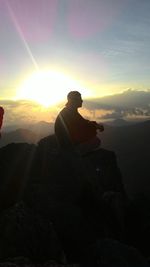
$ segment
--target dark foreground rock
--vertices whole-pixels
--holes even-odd
[[[51,136],[41,140],[37,146],[26,144],[11,144],[0,149],[0,167],[1,173],[0,182],[1,186],[0,193],[0,260],[4,266],[22,266],[41,266],[57,266],[61,266],[74,263],[83,266],[146,266],[147,262],[141,255],[139,251],[131,247],[134,245],[141,250],[140,245],[135,242],[134,236],[139,234],[139,228],[137,222],[136,232],[132,237],[132,229],[126,202],[127,200],[120,171],[118,167],[115,153],[102,149],[81,157],[67,151],[59,152],[55,136]],[[149,255],[149,249],[146,254],[142,253],[147,256]],[[138,215],[135,220],[138,222]]]
[[[22,258],[12,258],[14,259],[9,259],[5,262],[0,263],[0,267],[81,267],[81,265],[77,264],[67,264],[67,265],[55,263],[56,262],[50,261],[45,263],[39,264],[31,263],[28,259]]]
[[[6,209],[20,200],[25,189],[29,175],[31,167],[32,166],[36,151],[36,146],[25,143],[12,143],[0,149],[0,210]]]
[[[25,257],[35,262],[41,262],[50,259],[57,261],[57,262],[62,261],[63,257],[63,251],[62,249],[56,233],[50,220],[44,220],[41,216],[39,217],[34,211],[29,209],[22,203],[20,203],[11,208],[7,210],[1,214],[0,219],[0,260],[17,257]]]
[[[95,244],[93,244],[90,248],[90,253],[87,254],[89,258],[88,257],[88,262],[94,262],[99,263],[99,266],[141,266],[148,267],[149,265],[147,261],[141,254],[138,250],[131,246],[126,245],[116,240],[108,239],[100,239],[102,240],[97,240]]]

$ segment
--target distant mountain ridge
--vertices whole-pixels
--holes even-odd
[[[132,125],[138,123],[135,121],[131,122],[133,121],[128,121],[124,119],[120,119],[122,118],[118,119],[117,119],[110,121],[105,122],[104,124],[117,127],[127,126]]]
[[[18,128],[17,125],[13,125],[10,127],[8,127],[4,128],[4,130],[2,134],[2,137],[0,141],[0,147],[2,147],[10,143],[16,143],[25,142],[31,144],[35,144],[42,138],[49,135],[54,133],[54,125],[55,124],[42,121],[41,122],[33,124],[26,124],[21,127]]]
[[[27,123],[16,125],[4,126],[3,129],[4,132],[9,132],[15,130],[19,128],[27,129],[37,133],[42,133],[46,134],[45,133],[49,134],[49,132],[53,132],[54,124],[55,123],[49,123],[45,121],[40,121],[36,123],[28,123],[27,125]]]
[[[6,146],[7,144],[14,143],[21,143],[25,142],[26,143],[33,144],[37,143],[38,139],[39,141],[38,135],[37,135],[33,132],[27,129],[17,129],[15,130],[7,133],[3,133],[2,136],[2,137],[0,141],[0,147]]]

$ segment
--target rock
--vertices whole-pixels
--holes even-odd
[[[111,191],[115,192],[119,192],[126,196],[125,190],[124,187],[122,180],[122,176],[119,168],[117,163],[117,159],[115,153],[112,151],[111,151],[104,149],[101,148],[101,149],[95,151],[91,153],[89,153],[84,157],[87,162],[93,166],[93,170],[94,172],[94,169],[97,174],[99,187],[102,188],[103,192]]]
[[[56,233],[50,220],[43,220],[42,216],[38,216],[34,211],[26,207],[23,203],[20,203],[2,213],[0,217],[0,260],[9,258],[18,257],[25,257],[37,262],[44,261],[49,259],[56,260],[58,262],[62,260],[63,251],[62,250],[58,239]]]
[[[124,266],[134,267],[132,266],[148,267],[149,265],[147,261],[136,248],[129,246],[119,242],[120,241],[109,239],[102,239],[104,240],[99,240],[94,244],[90,247],[89,252],[88,254],[89,258],[88,260],[92,262],[99,263],[98,266]],[[91,255],[91,260],[90,258]]]
[[[22,198],[22,195],[26,186],[27,181],[29,178],[29,174],[31,166],[33,163],[33,159],[35,154],[36,148],[36,147],[37,146],[24,143],[17,143],[19,144],[12,143],[0,149],[0,210],[2,210],[8,208],[14,204],[20,199]]]
[[[6,183],[5,190],[2,190],[1,199],[3,202],[2,212],[0,218],[0,259],[5,259],[9,257],[25,257],[37,262],[51,260],[61,261],[64,250],[68,262],[84,262],[87,256],[85,252],[90,245],[98,239],[109,237],[116,239],[120,238],[122,218],[120,195],[124,198],[125,194],[119,169],[117,163],[115,153],[101,149],[82,158],[77,155],[67,151],[59,152],[55,136],[42,139],[37,146],[26,144],[12,144],[4,148],[0,149],[0,166],[6,179]],[[9,158],[10,171],[9,171],[3,158]],[[12,205],[21,200],[26,204],[20,204]]]

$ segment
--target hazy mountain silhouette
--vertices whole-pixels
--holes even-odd
[[[30,130],[24,129],[16,129],[15,131],[4,133],[6,132],[3,132],[2,137],[0,141],[0,147],[6,146],[7,144],[14,143],[21,143],[25,142],[31,144],[35,144],[39,140],[41,136],[39,137],[37,134]]]
[[[26,124],[14,125],[6,126],[5,128],[5,124],[3,128],[4,133],[13,131],[19,128],[23,129],[27,129],[36,133],[37,134],[41,133],[41,137],[43,134],[44,136],[54,133],[54,123],[50,123],[43,121],[39,121],[41,122],[34,123],[30,124],[32,123]]]
[[[18,129],[19,128],[25,128],[21,125],[13,124],[11,125],[5,126],[4,124],[3,128],[3,132],[6,133],[14,131]]]
[[[8,127],[4,128],[3,135],[2,133],[2,138],[0,141],[0,147],[2,147],[8,144],[12,143],[16,143],[25,142],[30,144],[34,143],[33,144],[37,143],[40,139],[44,137],[54,133],[54,125],[53,123],[49,123],[42,121],[34,124],[26,124],[22,125],[22,128],[17,128],[16,129],[17,125],[12,125]],[[13,132],[12,130],[13,128]]]
[[[122,118],[118,119],[117,119],[105,122],[103,122],[107,125],[118,127],[125,126],[129,126],[130,125],[138,123],[135,121],[131,122],[124,119],[120,119]]]

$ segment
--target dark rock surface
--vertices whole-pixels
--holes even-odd
[[[95,262],[99,262],[99,266],[145,266],[143,267],[149,266],[146,260],[145,259],[138,250],[131,246],[126,245],[116,240],[108,239],[100,239],[102,240],[97,240],[95,244],[94,244],[90,247],[88,255],[89,259],[88,260],[89,262],[93,262],[93,258]]]
[[[4,211],[0,218],[0,260],[6,259],[10,257],[12,258],[20,256],[28,258],[36,262],[44,261],[50,259],[60,261],[62,260],[63,253],[55,231],[52,224],[49,220],[45,220],[40,216],[33,211],[28,208],[22,203],[14,205],[14,207]]]
[[[25,187],[26,187],[27,180],[29,179],[29,174],[33,161],[34,155],[35,157],[36,146],[34,145],[30,145],[26,143],[17,143],[19,144],[12,143],[0,149],[0,209],[6,208],[14,204],[20,199]]]
[[[136,212],[134,206],[129,204],[123,184],[121,175],[114,152],[102,149],[81,158],[75,152],[59,151],[55,136],[50,136],[41,140],[37,146],[22,143],[18,144],[11,144],[0,149],[0,171],[1,175],[0,180],[1,187],[0,192],[0,260],[4,266],[8,266],[9,262],[13,266],[37,266],[42,262],[43,266],[55,266],[72,263],[81,265],[98,266],[132,266],[134,263],[140,266],[146,266],[147,262],[136,249],[131,249],[132,245],[141,251],[148,258],[150,251],[140,244],[141,239],[135,238],[136,235],[142,236],[142,233],[147,234],[142,229],[143,221],[137,221],[140,216],[140,211]],[[28,261],[18,263],[15,259],[25,259]],[[133,229],[136,222],[136,229],[134,233]],[[132,222],[129,218],[132,213]]]

